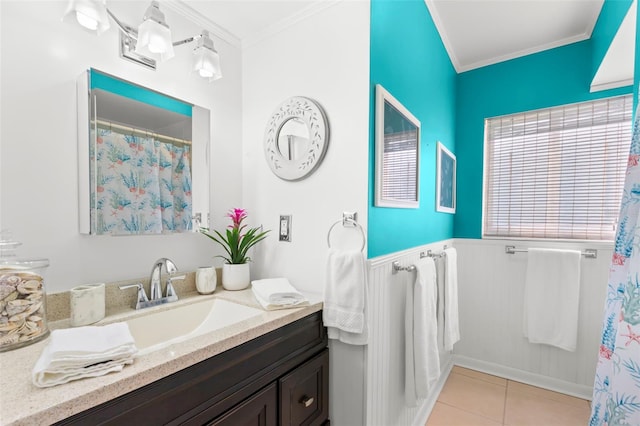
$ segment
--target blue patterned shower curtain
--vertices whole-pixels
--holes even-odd
[[[640,223],[640,106],[636,111],[630,152],[621,209],[608,285],[602,336],[594,386],[590,426],[640,425]]]
[[[191,229],[192,204],[191,193],[190,150],[188,145],[177,145],[159,141],[151,137],[141,137],[124,134],[108,129],[98,129],[95,152],[95,222],[96,233],[101,234],[126,235],[135,234],[153,234],[179,232]]]

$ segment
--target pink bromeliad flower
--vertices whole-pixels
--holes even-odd
[[[247,213],[245,209],[235,208],[230,210],[226,216],[232,220],[232,225],[228,226],[224,234],[216,230],[211,231],[207,228],[200,228],[199,231],[206,236],[223,247],[227,255],[219,255],[229,264],[242,264],[251,260],[247,253],[250,248],[267,237],[269,230],[263,232],[261,227],[251,228],[247,229],[247,225],[242,224],[243,220],[247,218]]]
[[[231,218],[233,222],[233,224],[229,226],[230,228],[235,229],[240,229],[241,223],[247,216],[246,210],[238,208],[233,208],[227,215],[227,217]]]

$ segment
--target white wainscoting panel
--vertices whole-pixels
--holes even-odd
[[[405,267],[419,260],[420,254],[430,249],[438,253],[445,245],[452,246],[452,241],[448,240],[369,260],[368,274],[370,311],[370,341],[367,349],[366,410],[366,426],[407,426],[424,423],[437,397],[451,366],[452,353],[444,351],[442,335],[443,326],[442,317],[442,303],[438,307],[438,332],[441,372],[441,380],[434,388],[429,398],[418,402],[418,407],[407,407],[405,403],[404,390],[404,350],[405,346],[404,317],[405,294],[407,282],[415,280],[415,272],[400,271],[396,274],[392,274],[392,261],[398,261]],[[442,294],[443,274],[444,259],[437,261],[439,295]]]
[[[590,399],[597,360],[609,267],[612,254],[612,244],[526,241],[455,239],[454,244],[458,252],[459,306],[461,341],[454,346],[455,363],[517,380]],[[524,281],[527,261],[527,253],[505,254],[505,245],[514,245],[518,248],[538,247],[572,249],[594,248],[598,250],[598,259],[581,258],[581,272],[578,340],[576,352],[570,352],[546,345],[532,344],[523,336]]]

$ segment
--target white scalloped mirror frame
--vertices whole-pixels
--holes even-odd
[[[284,180],[294,181],[303,179],[315,171],[322,161],[327,150],[329,139],[329,128],[327,119],[323,109],[318,103],[308,97],[294,96],[283,101],[272,114],[265,131],[264,142],[264,149],[266,161],[274,174]],[[279,144],[280,133],[284,125],[292,119],[296,119],[306,124],[308,137],[304,151],[298,153],[291,159],[292,150],[288,150],[287,158],[281,151]]]

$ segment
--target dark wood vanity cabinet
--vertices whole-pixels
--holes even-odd
[[[208,423],[207,426],[233,426],[244,425],[267,426],[276,426],[278,422],[277,408],[278,398],[277,384],[273,383],[247,399],[214,420]]]
[[[290,372],[279,380],[280,425],[322,425],[328,420],[328,393],[329,361],[328,348],[319,354],[299,367]]]
[[[129,393],[61,421],[58,425],[121,425],[125,424],[148,425],[217,425],[221,426],[254,425],[328,425],[329,359],[326,330],[322,324],[321,312],[317,312]]]

